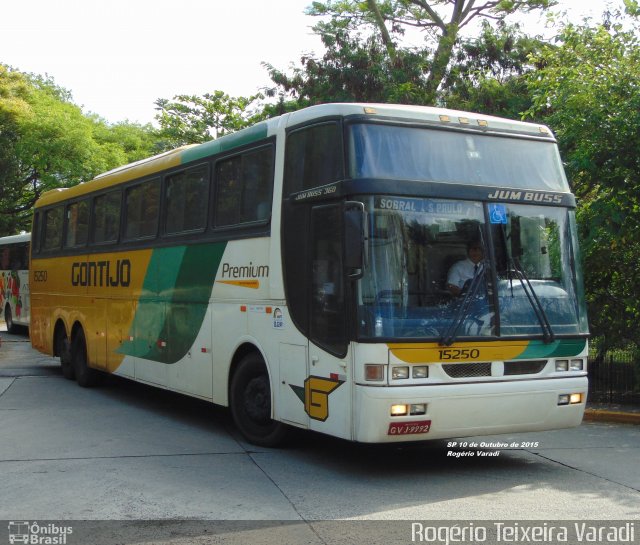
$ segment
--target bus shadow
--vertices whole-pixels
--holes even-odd
[[[423,516],[445,518],[531,518],[531,510],[550,501],[562,507],[555,518],[597,518],[600,509],[616,504],[624,508],[632,508],[635,501],[624,487],[606,487],[606,494],[594,495],[594,484],[603,482],[600,478],[558,462],[534,449],[459,448],[450,446],[448,441],[438,440],[415,443],[385,444],[360,444],[303,430],[293,430],[288,443],[281,448],[267,449],[246,443],[235,429],[229,410],[194,398],[112,376],[95,393],[122,404],[211,436],[213,451],[217,441],[235,440],[240,450],[256,464],[300,510],[303,517],[310,519],[365,518],[384,512],[400,518]],[[543,433],[520,434],[533,441],[543,437]],[[457,514],[454,509],[471,507],[471,511]],[[545,446],[549,449],[555,448],[549,440]],[[487,505],[482,498],[486,496],[492,499]],[[479,443],[487,438],[472,438]],[[485,452],[496,454],[492,456],[480,455]],[[541,513],[549,514],[549,509],[544,508]],[[455,456],[463,451],[467,455]]]

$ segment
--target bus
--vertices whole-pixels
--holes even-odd
[[[35,205],[32,251],[32,346],[60,359],[64,376],[91,387],[107,372],[230,407],[237,428],[248,441],[265,447],[279,444],[293,426],[363,443],[412,441],[567,428],[581,423],[587,395],[587,322],[576,231],[575,199],[569,189],[554,136],[545,126],[431,107],[364,104],[324,104],[285,114],[206,143],[184,147],[110,171],[89,182],[44,194]],[[481,257],[457,296],[449,290],[449,271],[456,262],[465,260],[470,244]]]
[[[31,235],[25,233],[17,235],[0,237],[0,308],[9,333],[16,333],[20,326],[29,326],[30,318],[29,275],[29,250]]]

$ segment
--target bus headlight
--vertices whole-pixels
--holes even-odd
[[[429,375],[427,366],[417,366],[412,368],[412,375],[414,379],[419,379],[428,378]]]
[[[584,364],[582,359],[573,359],[570,361],[570,365],[569,367],[571,371],[582,371],[584,367]]]
[[[567,360],[556,360],[555,364],[556,372],[565,372],[569,370],[569,361]]]
[[[409,378],[409,367],[407,366],[403,366],[401,367],[393,367],[392,370],[392,379],[394,380],[407,379]]]

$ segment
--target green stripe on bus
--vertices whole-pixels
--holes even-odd
[[[586,339],[561,339],[547,344],[540,340],[532,340],[527,347],[516,359],[543,358],[556,357],[570,357],[579,355],[585,348],[587,342]]]
[[[205,143],[196,147],[190,148],[182,152],[181,157],[181,163],[183,164],[202,159],[207,157],[261,140],[267,137],[268,131],[267,123],[261,123],[259,124]]]
[[[218,269],[227,243],[217,243],[156,249],[153,253],[143,287],[143,292],[138,304],[130,333],[134,340],[123,343],[118,352],[128,355],[169,364],[175,363],[185,356],[192,346],[202,326]]]

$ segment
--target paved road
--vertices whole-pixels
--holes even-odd
[[[281,532],[299,532],[294,542],[328,543],[312,521],[344,519],[383,520],[513,520],[610,519],[640,521],[640,426],[620,424],[586,423],[577,429],[475,439],[477,442],[538,443],[536,448],[450,449],[444,441],[409,446],[365,446],[300,432],[294,445],[284,449],[262,449],[247,444],[236,434],[227,411],[197,400],[111,377],[101,389],[83,389],[62,377],[57,362],[32,351],[27,337],[0,333],[4,342],[0,348],[0,520],[155,520],[160,519],[263,520],[260,535],[274,535],[273,542],[284,543]],[[472,451],[474,456],[455,458],[451,453]],[[477,457],[479,451],[499,452],[497,456]],[[291,521],[282,528],[277,521]]]

